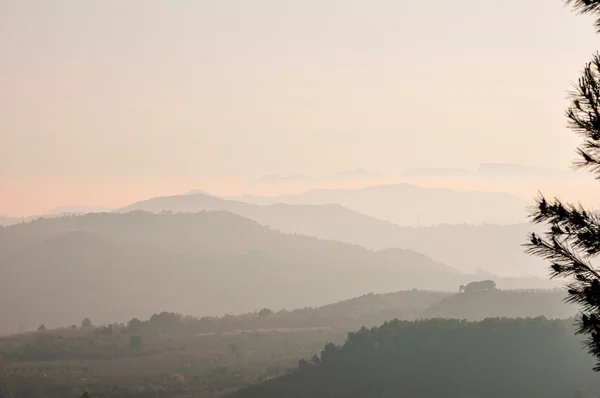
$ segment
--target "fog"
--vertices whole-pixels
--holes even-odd
[[[600,158],[598,108],[600,66],[577,82],[598,45],[593,15],[577,15],[587,4],[557,0],[488,3],[474,0],[413,2],[402,0],[210,0],[194,1],[126,0],[83,1],[2,0],[0,8],[0,398],[119,397],[127,398],[412,397],[597,397],[600,381],[594,365],[600,345],[585,339],[600,316],[597,304]],[[572,167],[582,158],[588,169]]]

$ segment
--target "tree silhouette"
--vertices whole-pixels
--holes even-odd
[[[273,311],[267,308],[264,308],[257,314],[261,317],[265,317],[269,316],[273,314]]]
[[[84,328],[89,328],[93,326],[89,318],[86,317],[82,322],[81,327]]]
[[[130,350],[135,351],[137,351],[141,349],[142,341],[141,336],[131,336],[129,342],[129,346]]]
[[[581,305],[581,313],[577,323],[577,333],[587,336],[586,345],[590,352],[598,360],[594,370],[600,371],[600,270],[594,267],[591,260],[600,253],[600,213],[584,209],[581,205],[563,203],[557,198],[549,200],[540,195],[530,216],[534,223],[548,224],[548,230],[542,236],[532,233],[527,244],[527,252],[541,257],[551,262],[551,278],[567,278],[568,297],[566,301]],[[570,95],[570,105],[566,112],[568,127],[583,139],[577,150],[578,159],[573,163],[576,169],[588,169],[600,182],[600,54],[595,53],[591,62],[585,65],[582,75]],[[566,0],[566,4],[570,4],[580,13],[592,13],[598,16],[596,27],[600,33],[600,0]]]
[[[138,332],[142,327],[142,323],[138,318],[134,318],[129,321],[127,328],[128,331],[134,333]]]
[[[600,0],[565,0],[566,4],[572,5],[572,6],[578,13],[583,14],[600,14]],[[597,20],[595,25],[598,32],[600,32],[600,16]]]

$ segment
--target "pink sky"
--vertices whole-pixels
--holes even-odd
[[[260,192],[248,182],[269,173],[323,175],[361,167],[392,176],[415,166],[475,168],[481,162],[505,162],[565,169],[571,161],[577,140],[564,126],[565,92],[598,45],[590,20],[573,16],[559,1],[536,0],[488,3],[477,0],[410,2],[391,0],[222,1],[164,2],[106,0],[92,3],[73,0],[3,0],[0,9],[0,215],[27,215],[66,205],[99,205],[114,207],[158,195],[175,194],[198,188],[219,193]]]

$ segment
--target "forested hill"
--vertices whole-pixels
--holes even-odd
[[[194,214],[155,214],[143,212],[133,212],[125,214],[92,214],[39,220],[0,229],[0,288],[2,292],[0,330],[14,331],[18,324],[55,326],[79,322],[84,317],[92,317],[99,322],[124,321],[134,316],[146,317],[155,312],[165,310],[197,315],[215,315],[246,312],[265,307],[276,309],[321,305],[372,292],[385,292],[416,288],[452,291],[472,278],[416,252],[394,249],[375,252],[353,245],[309,237],[283,234],[236,215],[224,212],[202,212]]]
[[[471,322],[455,320],[393,321],[371,329],[363,328],[349,335],[342,347],[327,343],[320,356],[301,361],[299,369],[291,374],[233,394],[232,398],[323,398],[404,397],[437,398],[445,397],[526,398],[536,397],[553,398],[573,397],[577,393],[600,391],[600,379],[592,370],[595,361],[582,349],[580,337],[575,337],[571,321],[551,321],[544,318],[526,319],[489,319],[479,322]]]
[[[451,301],[452,297],[461,297],[449,308],[456,312],[458,306],[469,302],[480,303],[461,313],[466,317],[482,312],[526,316],[537,311],[550,317],[563,313],[556,302],[565,292],[522,291],[501,293],[515,298],[500,300],[512,306],[519,300],[519,309],[496,304],[481,297],[486,292],[455,294],[429,291],[410,290],[384,294],[369,294],[319,307],[275,311],[265,308],[244,314],[197,318],[169,312],[155,313],[147,319],[132,319],[125,323],[98,324],[96,318],[86,319],[77,326],[50,329],[43,325],[36,325],[37,331],[0,338],[1,365],[10,372],[0,375],[0,396],[13,397],[8,391],[22,391],[16,397],[30,398],[35,385],[45,392],[44,397],[65,397],[74,386],[89,388],[94,397],[155,397],[159,390],[169,397],[215,397],[234,388],[243,388],[287,374],[297,367],[300,358],[311,359],[320,352],[326,342],[342,343],[350,331],[366,326],[358,335],[370,334],[377,347],[389,331],[373,333],[370,328],[391,319],[418,320],[431,308],[440,307],[438,303]],[[372,358],[375,368],[388,366],[393,355],[406,355],[424,369],[423,360],[433,363],[432,356],[445,366],[455,359],[447,359],[446,355],[456,356],[456,364],[470,370],[458,350],[463,346],[465,355],[473,355],[472,351],[483,345],[494,345],[485,334],[477,334],[477,328],[487,327],[485,322],[465,331],[461,329],[467,322],[438,322],[401,323],[403,330],[410,330],[413,324],[432,325],[413,331],[434,340],[421,342],[410,334],[397,336],[402,350],[389,350],[389,358],[383,353]],[[284,398],[302,390],[299,386],[317,384],[313,390],[319,391],[328,381],[319,381],[320,373],[316,372],[317,378],[306,383],[291,376],[265,385],[269,391],[274,387]],[[486,367],[498,354],[482,350],[482,360]],[[179,373],[186,382],[180,385],[164,375]],[[490,386],[488,378],[474,379],[485,391]],[[400,362],[391,366],[397,369],[401,378],[407,364]],[[544,307],[533,296],[545,296],[549,301]],[[325,377],[331,379],[339,378],[341,384],[345,384],[344,374]],[[500,339],[513,336],[515,331],[509,329]],[[302,362],[303,371],[311,371],[310,363]],[[470,396],[486,398],[493,395],[451,395],[446,396]],[[562,326],[569,329],[573,320],[567,320]],[[547,333],[543,327],[539,332],[542,340]],[[564,336],[556,340],[556,344],[565,344]],[[526,329],[531,326],[525,322],[522,327]],[[312,365],[320,364],[320,357]],[[43,296],[53,302],[53,297]],[[530,355],[540,355],[536,350]],[[262,397],[260,388],[257,397]],[[142,345],[133,346],[136,341]]]
[[[540,290],[500,290],[478,291],[455,294],[444,298],[419,313],[422,318],[449,318],[474,320],[481,320],[490,317],[520,318],[542,316],[553,319],[562,319],[575,316],[578,310],[577,306],[565,302],[566,295],[564,289]]]

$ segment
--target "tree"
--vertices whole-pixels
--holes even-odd
[[[134,333],[138,332],[141,328],[142,327],[142,323],[138,318],[134,318],[130,320],[128,324],[127,329],[129,332]]]
[[[267,308],[264,308],[257,314],[261,317],[265,317],[269,316],[273,314],[273,313],[274,312]]]
[[[600,269],[593,266],[592,261],[600,252],[600,213],[586,209],[580,205],[564,203],[558,198],[550,200],[541,195],[530,215],[534,223],[548,225],[548,230],[542,235],[530,234],[529,241],[526,245],[528,253],[539,256],[551,262],[551,278],[565,278],[567,282],[568,302],[579,304],[581,308],[580,316],[577,321],[577,333],[587,337],[585,343],[590,353],[596,357],[597,363],[594,370],[600,372]],[[574,163],[575,169],[588,169],[600,182],[600,54],[595,53],[591,62],[585,65],[583,72],[570,95],[570,104],[566,112],[568,127],[583,139],[577,150],[577,159]],[[571,5],[580,13],[597,15],[596,29],[600,32],[600,0],[565,0]]]
[[[129,342],[129,347],[131,351],[137,351],[141,349],[142,341],[141,336],[131,336]]]
[[[229,348],[232,354],[234,354],[238,359],[242,356],[242,352],[240,348],[237,344],[233,343],[230,343],[232,344],[229,344]]]
[[[581,14],[595,14],[599,16],[595,24],[597,31],[600,32],[600,0],[565,0],[565,3],[572,5],[577,12]]]
[[[82,322],[81,325],[82,328],[89,328],[93,327],[92,323],[89,318],[86,317]]]
[[[485,291],[496,290],[496,285],[494,281],[490,280],[486,280],[484,281],[471,282],[465,286],[460,286],[462,287],[462,291],[463,293]],[[459,291],[460,293],[460,289],[459,287]]]
[[[37,330],[37,331],[41,332],[46,331],[46,328],[44,324],[43,324],[39,326]]]

